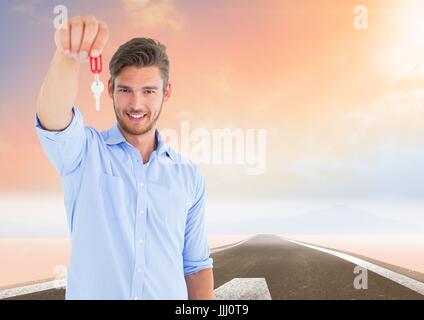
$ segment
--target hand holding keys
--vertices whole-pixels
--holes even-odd
[[[95,99],[96,107],[96,111],[100,111],[100,97],[102,93],[104,90],[104,85],[101,81],[99,77],[99,74],[102,70],[102,55],[97,56],[99,57],[94,58],[90,56],[90,67],[92,72],[94,73],[95,79],[91,86],[91,90]]]
[[[99,75],[102,70],[102,59],[101,54],[109,38],[109,32],[107,24],[103,21],[99,20],[91,14],[87,16],[76,16],[69,19],[58,28],[55,33],[55,42],[58,49],[67,57],[80,62],[86,61],[87,58],[90,57],[90,67],[95,76],[95,80],[91,86],[92,91],[96,101],[96,110],[100,111],[100,97],[105,88],[103,83],[99,80]]]

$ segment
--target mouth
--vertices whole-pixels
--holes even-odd
[[[148,113],[132,114],[126,113],[126,114],[130,121],[135,122],[140,122],[144,120],[146,118],[147,114]]]

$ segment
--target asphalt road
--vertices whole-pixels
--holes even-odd
[[[386,299],[424,299],[424,296],[370,271],[368,273],[368,290],[355,290],[353,283],[355,277],[359,275],[353,273],[355,265],[338,257],[283,240],[281,237],[272,235],[258,235],[248,241],[240,245],[214,254],[214,273],[215,287],[218,287],[234,278],[241,278],[246,277],[251,278],[264,277],[266,281],[273,300],[284,299],[359,299],[363,300]]]
[[[212,254],[214,261],[214,271],[215,289],[234,278],[265,278],[273,300],[284,299],[358,299],[362,300],[393,299],[417,299],[424,300],[424,296],[375,273],[368,271],[368,289],[356,290],[353,285],[354,279],[359,274],[354,274],[355,265],[340,258],[284,240],[280,236],[270,235],[258,235],[241,244]],[[64,290],[53,289],[46,291],[20,296],[14,299],[64,299]]]

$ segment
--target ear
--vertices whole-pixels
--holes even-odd
[[[113,100],[113,92],[112,83],[111,79],[109,79],[108,84],[108,91],[109,95]]]
[[[171,84],[169,81],[168,84],[164,91],[164,99],[162,100],[166,101],[168,100],[171,94]]]

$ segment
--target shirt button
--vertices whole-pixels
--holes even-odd
[[[139,297],[135,296],[134,299],[135,300],[139,300]]]
[[[144,210],[142,209],[140,209],[139,214],[142,215],[144,214]]]
[[[138,244],[139,242],[140,244],[144,242],[143,241],[140,237],[138,240]]]
[[[140,269],[139,267],[137,270],[138,273],[141,273],[142,271],[141,267]]]
[[[142,188],[143,188],[144,184],[141,182],[139,182],[139,187]]]

